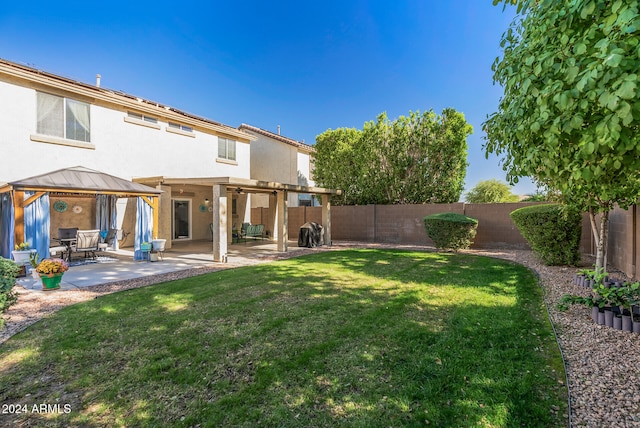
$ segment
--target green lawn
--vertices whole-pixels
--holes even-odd
[[[546,313],[535,274],[522,266],[495,259],[474,256],[386,250],[332,251],[251,267],[228,270],[110,295],[64,309],[0,345],[0,406],[19,405],[27,414],[0,414],[0,426],[8,426],[13,421],[46,426],[220,426],[315,427],[474,426],[566,426],[566,392],[562,362]],[[56,413],[33,412],[43,403]]]

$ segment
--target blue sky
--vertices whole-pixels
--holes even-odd
[[[243,122],[275,132],[280,124],[282,135],[313,144],[315,136],[331,128],[360,127],[384,111],[392,119],[412,111],[441,110],[449,106],[463,112],[475,131],[469,139],[469,165],[466,181],[467,191],[480,180],[495,178],[502,180],[506,177],[495,156],[484,159],[481,123],[496,109],[502,90],[492,83],[491,63],[500,54],[499,41],[513,17],[515,9],[492,5],[492,0],[418,0],[380,1],[376,0],[274,1],[214,1],[151,2],[141,1],[45,1],[9,2],[0,8],[0,57],[91,84],[99,72],[102,76],[102,87],[119,90],[236,127]],[[526,179],[514,187],[514,193],[525,194],[536,190]]]

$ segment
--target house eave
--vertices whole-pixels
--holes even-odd
[[[244,142],[256,141],[256,137],[230,126],[226,125],[179,110],[159,103],[144,99],[122,92],[99,87],[77,81],[0,59],[0,76],[6,76],[10,79],[17,79],[47,88],[52,88],[108,104],[114,104],[121,107],[125,110],[131,110],[148,114],[196,128],[203,129],[223,137],[229,137]]]

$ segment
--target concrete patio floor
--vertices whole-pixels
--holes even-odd
[[[226,264],[217,263],[213,261],[213,249],[211,241],[192,241],[174,242],[172,248],[166,251],[162,260],[155,262],[133,260],[133,249],[129,248],[99,253],[98,262],[73,266],[63,275],[60,290],[72,290],[102,284],[148,276],[173,272],[205,266],[219,266],[234,267],[258,264],[267,261],[280,254],[277,250],[277,246],[275,242],[263,240],[232,244],[228,248],[228,259]],[[17,285],[34,292],[43,292],[40,279],[35,279],[30,275],[17,279]],[[289,241],[288,252],[293,252],[303,250],[297,246],[297,242]]]

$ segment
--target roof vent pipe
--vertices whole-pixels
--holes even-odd
[[[100,87],[101,81],[101,76],[100,74],[96,74],[96,87]]]
[[[277,125],[277,132],[279,136],[280,134],[280,125]]]

